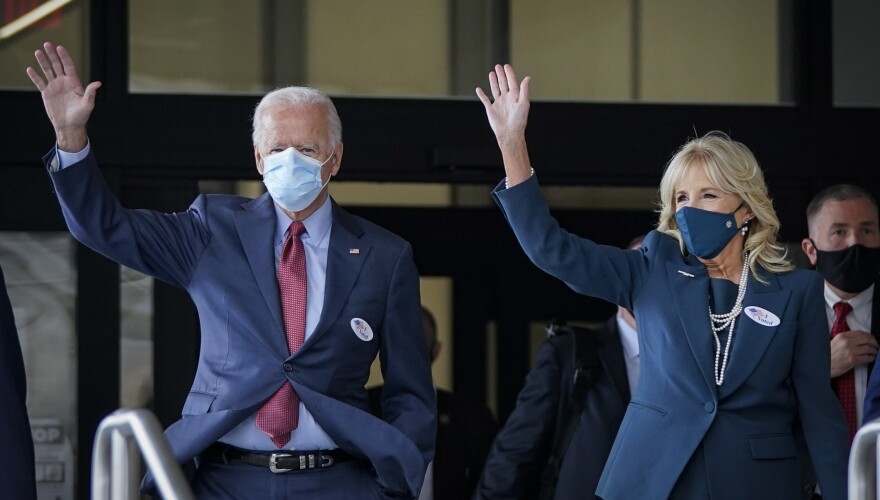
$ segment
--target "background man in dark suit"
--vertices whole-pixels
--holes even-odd
[[[617,315],[606,322],[598,330],[551,336],[540,348],[535,363],[520,394],[515,408],[496,438],[480,479],[474,499],[537,499],[541,491],[543,474],[557,437],[569,417],[573,390],[575,342],[595,340],[582,337],[596,335],[598,340],[596,351],[600,364],[596,369],[599,377],[588,390],[582,411],[562,457],[556,485],[550,498],[580,500],[593,497],[606,461],[638,378],[639,348],[634,317],[626,308],[619,307]],[[643,237],[631,241],[628,248],[639,248]]]
[[[835,382],[836,390],[846,413],[849,405],[851,434],[869,418],[863,407],[870,370],[876,358],[878,347],[877,333],[872,321],[878,310],[875,284],[880,274],[880,230],[878,226],[878,209],[874,197],[860,186],[841,184],[826,188],[814,197],[807,208],[809,236],[802,241],[802,248],[811,262],[824,277],[825,307],[829,328],[833,330],[841,305],[845,304],[849,306],[845,316],[847,327],[831,338],[831,377]],[[841,385],[840,380],[850,378],[849,382]],[[851,398],[852,404],[842,401]]]
[[[493,440],[498,430],[497,422],[489,409],[455,393],[436,388],[438,420],[435,456],[428,470],[419,500],[453,500],[470,498],[474,491]],[[436,321],[432,313],[422,305],[422,321],[431,361],[437,360],[443,345],[437,338]],[[372,411],[378,416],[382,415],[381,401],[382,385],[369,390]]]
[[[337,499],[416,498],[434,450],[436,412],[429,363],[420,321],[419,279],[409,243],[374,224],[347,213],[330,198],[327,185],[340,168],[343,153],[342,126],[332,101],[322,92],[307,87],[286,87],[265,95],[253,114],[253,149],[255,164],[269,192],[255,199],[229,195],[200,195],[185,212],[169,214],[123,208],[104,182],[85,132],[99,82],[82,87],[69,53],[48,43],[36,55],[42,75],[32,68],[26,70],[41,94],[58,142],[44,159],[68,226],[75,238],[116,262],[185,289],[198,308],[202,341],[197,372],[180,418],[165,431],[178,462],[197,461],[193,489],[199,498],[282,498]],[[387,386],[383,398],[384,421],[371,416],[364,383],[378,354]]]
[[[26,500],[36,498],[34,449],[26,406],[26,378],[21,350],[11,304],[7,292],[2,268],[0,268],[0,451],[0,497]]]

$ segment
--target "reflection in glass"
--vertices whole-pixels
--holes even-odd
[[[0,88],[36,90],[24,71],[26,67],[35,65],[34,51],[41,47],[43,42],[48,41],[66,46],[70,52],[82,78],[86,80],[89,73],[87,55],[89,51],[88,38],[88,24],[89,4],[88,0],[51,0],[47,1],[35,0],[6,0],[1,2],[0,19]]]
[[[447,95],[449,91],[449,28],[447,3],[430,0],[387,0],[377,3],[346,0],[268,0],[261,2],[225,2],[220,10],[212,0],[180,2],[173,0],[129,0],[130,47],[130,89],[135,92],[218,93],[260,93],[285,85],[312,85],[332,94],[358,94],[404,96]]]
[[[153,337],[152,333],[153,315],[153,278],[121,265],[120,272],[120,402],[122,407],[149,407],[153,397]]]
[[[631,0],[627,2],[546,0],[539,2],[513,0],[511,4],[511,57],[519,73],[536,77],[531,94],[537,98],[573,100],[779,104],[789,96],[781,77],[783,65],[790,64],[791,56],[780,49],[782,35],[778,2],[751,0],[739,2],[712,2],[709,9],[705,0],[669,0],[662,2]]]
[[[875,0],[839,0],[832,3],[833,37],[833,82],[834,102],[835,106],[862,106],[875,107],[880,106],[880,32],[877,28],[880,17],[880,3]]]
[[[41,498],[72,499],[77,437],[77,343],[75,321],[75,306],[77,277],[74,262],[73,240],[67,232],[2,232],[0,236],[0,255],[24,358],[27,375],[27,404],[34,438],[38,493]]]

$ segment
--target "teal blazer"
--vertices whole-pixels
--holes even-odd
[[[653,230],[638,250],[626,250],[598,244],[561,230],[542,197],[535,176],[507,190],[501,185],[492,192],[526,254],[540,269],[560,279],[578,293],[604,299],[634,311],[639,335],[641,368],[637,391],[633,394],[596,491],[602,499],[664,499],[683,491],[708,491],[713,499],[799,499],[799,476],[792,421],[799,416],[824,499],[845,499],[849,440],[843,414],[829,383],[830,363],[829,336],[823,303],[822,278],[814,271],[800,270],[777,274],[761,270],[766,285],[749,276],[742,314],[738,320],[724,381],[718,388],[714,381],[714,342],[708,316],[709,280],[706,267],[695,258],[682,255],[677,239]],[[772,313],[777,319],[744,314],[751,306]],[[700,457],[699,466],[691,457]]]

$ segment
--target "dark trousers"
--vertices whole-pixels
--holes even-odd
[[[274,474],[266,468],[239,463],[224,464],[205,460],[201,462],[192,482],[193,491],[197,499],[223,500],[256,499],[276,500],[291,499],[330,500],[348,499],[355,500],[375,500],[385,498],[379,493],[379,488],[372,471],[364,462],[356,460],[339,463],[329,468]]]

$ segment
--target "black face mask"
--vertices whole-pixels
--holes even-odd
[[[816,269],[825,279],[828,283],[841,290],[848,293],[859,293],[870,287],[877,279],[880,272],[880,248],[870,248],[857,244],[842,250],[834,251],[823,251],[816,249],[817,255],[817,262]]]

